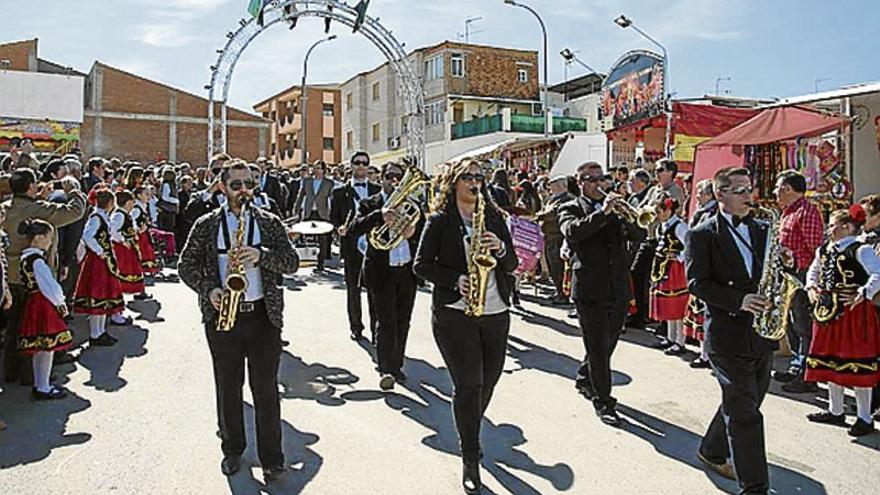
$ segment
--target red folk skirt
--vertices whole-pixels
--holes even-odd
[[[128,294],[139,294],[144,292],[145,288],[143,275],[144,273],[138,253],[133,247],[126,247],[122,244],[117,243],[113,243],[113,249],[117,262],[118,269],[120,273],[124,278],[120,280],[122,292]]]
[[[692,295],[689,298],[685,316],[683,322],[683,328],[686,336],[697,340],[701,342],[705,340],[705,332],[704,327],[706,307],[704,303],[699,299]]]
[[[73,342],[73,337],[65,321],[60,315],[55,307],[41,292],[37,291],[28,295],[24,305],[18,331],[18,350],[24,354],[32,354],[43,351],[62,351],[70,348]]]
[[[864,301],[851,310],[847,310],[841,317],[825,324],[814,323],[812,341],[806,362],[805,380],[815,382],[831,382],[842,386],[859,387],[872,387],[880,383],[880,325],[875,307],[871,301]]]
[[[141,256],[140,260],[143,273],[149,275],[156,275],[159,271],[159,266],[156,260],[156,256],[149,232],[145,231],[138,234],[138,243]]]
[[[688,301],[687,283],[684,266],[682,262],[675,260],[668,262],[666,276],[660,281],[652,284],[650,289],[649,310],[649,317],[657,321],[672,321],[684,319]]]
[[[91,315],[111,315],[124,309],[123,296],[120,280],[111,274],[105,260],[100,258],[92,250],[87,250],[86,257],[82,263],[74,295],[74,312]]]

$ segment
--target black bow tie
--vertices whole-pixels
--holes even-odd
[[[367,186],[367,184],[365,183],[354,183],[354,186],[360,188],[366,188]]]
[[[752,217],[751,215],[745,215],[747,216],[740,217],[734,216],[732,217],[732,221],[734,228],[737,228],[740,224],[744,223],[749,224],[747,223],[751,221]]]

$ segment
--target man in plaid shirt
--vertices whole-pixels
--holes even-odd
[[[780,242],[783,247],[783,261],[786,267],[802,281],[823,240],[824,234],[823,220],[818,208],[805,198],[806,178],[794,169],[780,173],[776,183],[775,193],[782,212],[780,231]],[[797,393],[813,392],[817,390],[816,383],[804,383],[803,378],[805,357],[810,347],[812,335],[812,319],[809,301],[805,291],[799,290],[795,295],[792,304],[788,334],[789,343],[794,355],[788,371],[774,373],[774,378],[785,383],[782,387],[786,392]]]

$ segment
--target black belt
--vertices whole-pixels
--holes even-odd
[[[252,313],[265,309],[264,299],[260,299],[255,301],[243,301],[239,303],[239,314]]]

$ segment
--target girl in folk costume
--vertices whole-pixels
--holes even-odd
[[[860,201],[866,213],[866,219],[864,227],[864,234],[859,239],[873,247],[876,254],[880,255],[880,194],[875,194],[864,197]],[[874,412],[875,419],[880,419],[880,383],[874,387],[872,394],[872,399],[871,408]],[[875,297],[874,301],[875,307],[880,302]]]
[[[22,251],[20,259],[21,278],[27,292],[19,326],[18,349],[21,353],[32,356],[34,383],[32,394],[33,400],[52,400],[65,398],[66,394],[65,390],[49,384],[54,352],[68,349],[72,345],[73,337],[64,319],[68,314],[63,290],[46,261],[46,252],[53,243],[54,230],[51,224],[42,219],[29,219],[18,225],[18,234],[26,237],[30,245]]]
[[[127,190],[123,190],[116,193],[116,202],[117,208],[111,216],[111,236],[113,243],[113,251],[117,261],[120,283],[124,294],[135,294],[135,299],[141,300],[149,298],[145,293],[144,273],[140,257],[137,229],[131,215],[134,208],[135,200],[133,194]]]
[[[688,299],[687,282],[684,266],[685,237],[688,229],[686,224],[676,213],[680,207],[679,201],[667,194],[662,194],[654,205],[659,223],[659,241],[651,271],[651,285],[649,295],[649,310],[651,319],[667,322],[669,345],[664,352],[668,355],[681,355],[684,351],[685,337],[682,321],[685,315]]]
[[[699,299],[690,294],[683,324],[685,336],[692,338],[700,342],[700,355],[690,363],[690,367],[696,369],[704,369],[710,367],[708,356],[708,351],[705,345],[705,304]],[[710,179],[705,179],[698,182],[695,189],[698,208],[689,222],[689,228],[694,228],[717,213],[718,207],[714,194],[714,182]]]
[[[115,196],[105,187],[94,189],[89,195],[94,201],[95,209],[89,217],[84,229],[82,240],[86,248],[86,254],[81,266],[74,297],[74,312],[89,315],[90,344],[96,346],[112,346],[118,340],[106,331],[106,317],[123,310],[123,296],[120,281],[113,273],[118,273],[117,261],[113,252],[111,240],[110,213],[115,207]]]
[[[880,322],[872,300],[880,290],[880,259],[871,245],[867,245],[856,238],[867,216],[862,205],[855,205],[848,210],[838,210],[831,214],[828,226],[829,239],[820,247],[807,275],[807,291],[814,308],[813,338],[806,362],[805,382],[827,382],[829,390],[829,410],[808,415],[809,421],[846,427],[844,408],[844,387],[852,387],[855,393],[857,408],[857,420],[848,430],[849,436],[861,436],[871,433],[874,429],[870,408],[873,387],[880,383]]]
[[[158,212],[158,228],[167,232],[174,232],[176,217],[179,207],[178,190],[176,182],[176,174],[173,166],[166,165],[162,170],[162,181],[160,185],[157,201]]]
[[[132,210],[131,211],[131,216],[137,232],[137,241],[142,269],[145,275],[156,275],[159,271],[159,267],[149,231],[151,224],[148,208],[150,193],[147,187],[142,186],[134,189],[134,194],[136,199]]]

